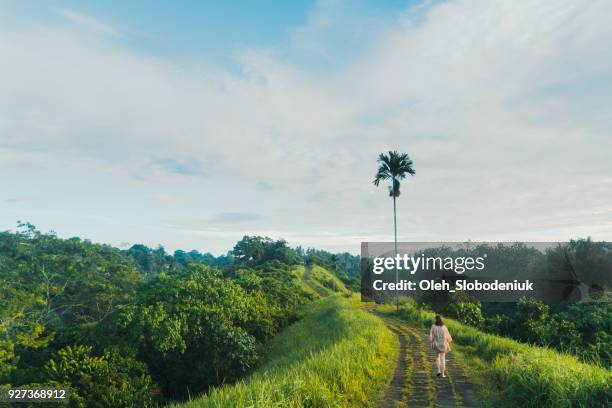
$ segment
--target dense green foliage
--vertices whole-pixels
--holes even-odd
[[[231,253],[237,264],[245,266],[253,266],[262,265],[269,261],[275,260],[288,265],[299,264],[302,260],[296,251],[288,247],[285,241],[281,240],[274,241],[270,238],[255,236],[244,236],[235,246]]]
[[[129,261],[122,256],[119,250],[103,245],[97,245],[77,239],[61,240],[50,234],[42,234],[26,223],[19,234],[0,233],[0,373],[4,379],[15,369],[23,358],[36,359],[45,354],[39,351],[52,343],[57,347],[78,336],[74,329],[78,327],[89,327],[110,318],[119,305],[126,303],[142,281],[142,277]]]
[[[526,343],[550,347],[576,355],[584,361],[599,364],[609,368],[612,363],[612,302],[579,303],[556,305],[555,312],[551,312],[551,307],[536,299],[524,298],[516,304],[514,312],[507,315],[494,315],[487,318],[483,328],[489,332],[509,336]]]
[[[162,274],[144,285],[132,301],[117,316],[115,329],[119,329],[119,338],[125,338],[129,344],[137,348],[139,358],[147,364],[153,376],[166,395],[177,397],[202,390],[212,385],[234,380],[244,374],[256,361],[256,339],[244,328],[256,327],[258,323],[270,326],[274,324],[270,319],[265,300],[246,292],[236,283],[221,278],[220,273],[204,266],[193,266],[188,273],[179,276]]]
[[[180,265],[186,266],[191,263],[201,264],[221,268],[226,268],[230,266],[233,260],[230,255],[223,255],[216,257],[210,253],[201,253],[196,250],[192,250],[188,252],[182,250],[178,250],[174,252],[174,258]]]
[[[467,292],[459,291],[450,294],[448,302],[444,307],[442,311],[443,314],[452,317],[465,324],[468,324],[475,327],[480,327],[484,320],[481,308],[481,302],[466,293]]]
[[[235,381],[251,371],[258,362],[261,345],[271,339],[279,330],[295,320],[302,305],[316,297],[303,286],[293,268],[302,258],[284,242],[257,237],[244,237],[228,255],[217,258],[196,251],[167,254],[163,248],[151,249],[142,245],[136,245],[125,251],[75,238],[67,240],[41,233],[29,224],[22,224],[18,233],[0,232],[0,384],[15,386],[40,385],[66,386],[72,390],[71,406],[151,406],[204,391],[213,386]],[[208,265],[223,266],[222,270]]]
[[[486,362],[482,365],[483,381],[494,406],[547,408],[568,407],[595,407],[608,406],[612,399],[612,391],[610,387],[612,376],[609,370],[598,366],[581,362],[572,356],[542,347],[535,347],[506,338],[484,333],[475,328],[460,323],[451,319],[446,319],[445,323],[453,336],[454,342],[465,347],[466,352]],[[434,313],[417,307],[413,302],[407,301],[402,308],[399,315],[405,320],[428,329],[433,324]]]
[[[136,265],[141,273],[147,278],[155,276],[160,273],[174,273],[184,269],[191,263],[206,265],[221,268],[228,268],[234,259],[229,255],[223,255],[216,257],[210,253],[201,253],[195,249],[188,252],[181,250],[175,251],[173,255],[168,254],[163,247],[160,246],[154,249],[141,244],[136,244],[126,250],[120,252]]]
[[[437,312],[455,319],[460,322],[483,330],[490,333],[506,336],[530,344],[549,347],[578,356],[581,360],[609,367],[612,363],[612,302],[572,303],[554,305],[555,311],[551,311],[552,307],[534,298],[523,298],[518,302],[504,305],[504,313],[491,314],[487,316],[483,315],[481,302],[463,292],[454,292],[445,304],[423,304]]]
[[[301,247],[297,247],[296,251],[304,260],[305,262],[325,266],[327,269],[345,274],[353,278],[360,278],[360,257],[346,252],[336,254],[323,250],[311,248],[304,249]]]
[[[46,382],[60,386],[69,386],[71,405],[91,407],[97,406],[110,407],[146,407],[152,405],[155,393],[155,388],[144,364],[131,357],[126,357],[114,349],[109,349],[100,356],[93,355],[91,346],[78,345],[74,347],[68,346],[54,353],[51,359],[45,364],[43,371]]]
[[[216,388],[208,394],[178,407],[263,407],[371,407],[377,405],[379,394],[384,388],[394,366],[396,337],[390,333],[381,320],[352,306],[343,298],[331,297],[309,306],[305,316],[298,322],[285,329],[269,343],[261,366],[249,377],[232,385]]]
[[[605,290],[612,282],[612,244],[605,242],[594,242],[589,239],[581,239],[558,245],[542,252],[519,243],[508,245],[480,245],[452,250],[448,248],[438,248],[424,251],[429,255],[453,253],[453,256],[481,255],[487,253],[487,270],[495,271],[501,276],[516,273],[517,266],[525,276],[551,277],[555,281],[567,276],[564,298],[568,301],[547,304],[535,299],[525,298],[516,303],[482,303],[465,293],[428,292],[419,298],[419,303],[461,322],[491,333],[507,336],[531,344],[550,347],[576,355],[584,361],[597,363],[607,367],[612,366],[612,303]],[[596,302],[570,302],[586,295]]]

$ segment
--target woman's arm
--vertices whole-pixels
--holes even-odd
[[[453,341],[449,331],[448,330],[448,329],[445,325],[445,335],[447,339],[447,340],[449,343]]]

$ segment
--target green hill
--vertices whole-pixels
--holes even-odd
[[[316,265],[300,265],[295,267],[294,271],[299,279],[300,279],[305,290],[311,293],[315,293],[322,297],[326,297],[336,293],[349,294],[350,290],[346,288],[344,283],[330,271],[325,268],[315,264]]]
[[[282,331],[265,346],[265,352],[262,362],[252,375],[234,384],[212,389],[207,395],[199,397],[187,403],[174,405],[181,408],[196,407],[303,407],[307,406],[364,407],[375,406],[379,399],[393,370],[397,344],[397,340],[380,319],[350,305],[349,300],[335,295],[308,305],[302,319]]]

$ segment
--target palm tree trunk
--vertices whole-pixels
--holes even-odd
[[[394,255],[397,259],[397,232],[396,209],[396,200],[395,191],[393,197],[394,220],[394,233],[395,253]],[[395,294],[396,294],[395,298],[396,302],[396,311],[399,312],[399,295],[397,291],[398,277],[397,261],[395,264],[395,280],[396,286],[395,284],[396,289]],[[395,186],[395,181],[393,178],[393,186]]]

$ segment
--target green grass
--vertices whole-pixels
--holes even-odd
[[[271,407],[366,407],[375,406],[391,375],[396,355],[397,340],[380,319],[352,306],[349,299],[333,296],[309,305],[302,319],[284,330],[266,345],[266,352],[259,367],[251,376],[234,384],[213,389],[208,394],[174,407]]]
[[[294,268],[294,272],[301,281],[306,291],[317,294],[322,297],[326,297],[338,293],[349,295],[351,292],[346,287],[343,282],[330,271],[318,265],[313,265],[310,269],[300,265]]]
[[[612,376],[609,370],[598,366],[581,362],[575,357],[546,348],[527,345],[508,338],[488,334],[450,319],[444,320],[453,337],[454,343],[460,345],[459,351],[465,361],[472,361],[480,375],[479,382],[485,390],[484,394],[494,399],[491,406],[552,407],[607,407],[611,399],[611,390]],[[400,318],[429,330],[435,313],[418,309],[412,303],[406,303],[400,311]],[[383,306],[381,310],[390,313],[393,307]]]
[[[306,278],[305,273],[305,267],[302,265],[298,265],[293,268],[293,272],[300,283],[302,288],[307,292],[315,296],[315,298],[319,297],[320,295]]]
[[[336,293],[349,293],[350,291],[345,287],[344,283],[333,274],[333,273],[322,267],[317,265],[313,265],[309,272],[307,270],[305,278],[310,285],[322,296],[327,296]]]

